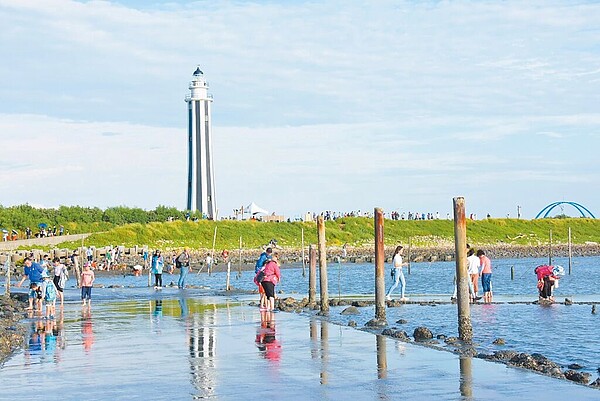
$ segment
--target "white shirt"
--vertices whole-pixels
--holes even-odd
[[[474,254],[467,258],[468,266],[468,274],[478,274],[479,272],[480,259]]]
[[[393,268],[400,270],[402,269],[402,257],[400,254],[396,254],[393,259],[392,264],[393,264]]]

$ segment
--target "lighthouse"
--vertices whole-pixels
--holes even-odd
[[[217,208],[216,204],[213,160],[211,114],[212,95],[208,94],[208,84],[204,78],[205,77],[199,66],[193,73],[193,77],[189,85],[190,93],[185,99],[188,105],[188,176],[187,199],[187,210],[200,212],[209,219],[216,219]]]

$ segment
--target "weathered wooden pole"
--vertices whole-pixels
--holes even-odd
[[[412,238],[410,237],[409,236],[408,243],[408,247],[407,264],[408,262],[407,269],[408,275],[412,274],[411,273],[411,242]]]
[[[239,253],[238,270],[236,278],[238,279],[241,278],[242,274],[242,236],[240,236],[239,239]]]
[[[317,254],[316,249],[311,243],[309,246],[309,294],[308,296],[309,304],[314,304],[316,301],[316,276]]]
[[[226,282],[226,291],[230,291],[231,289],[230,283],[231,265],[231,261],[229,256],[227,254],[225,261],[227,265]]]
[[[549,234],[549,260],[548,265],[552,266],[552,229],[550,229]]]
[[[454,209],[454,227],[455,243],[456,265],[457,300],[458,310],[458,324],[459,338],[465,342],[471,342],[473,334],[470,315],[469,294],[469,276],[467,271],[466,240],[466,223],[465,202],[463,197],[457,197],[453,199]]]
[[[214,256],[215,250],[216,241],[217,231],[217,225],[215,225],[213,240],[211,256],[211,266],[207,266],[209,277],[212,273],[212,264],[216,263],[215,262]]]
[[[76,277],[76,284],[79,289],[81,286],[81,275],[79,267],[79,261],[77,257],[74,257],[73,260],[74,264],[74,268]]]
[[[325,225],[323,216],[319,216],[317,220],[318,236],[319,260],[320,291],[320,297],[321,303],[320,308],[321,314],[326,315],[329,313],[328,288],[327,263],[326,256],[326,248]]]
[[[385,299],[385,268],[384,239],[384,218],[382,208],[375,208],[374,213],[375,254],[375,319],[382,321],[386,320]]]
[[[12,253],[8,252],[6,261],[5,262],[6,275],[5,288],[5,295],[8,296],[10,295],[11,288],[11,269]]]
[[[572,242],[571,231],[571,227],[569,227],[568,230],[568,259],[569,257],[568,264],[568,274],[571,275],[572,265]]]
[[[511,268],[511,280],[514,280],[514,265],[512,265]]]
[[[301,258],[302,256],[302,276],[305,277],[306,275],[306,271],[305,254],[304,235],[304,230],[302,227],[301,232],[301,239],[302,253]]]

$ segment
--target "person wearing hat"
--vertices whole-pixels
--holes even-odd
[[[46,319],[53,319],[55,314],[55,305],[57,297],[57,290],[47,271],[42,272],[43,284],[42,295],[43,293],[43,301],[45,305],[46,309]]]
[[[559,275],[564,275],[564,270],[562,266],[540,265],[535,268],[534,271],[537,276],[538,281],[537,286],[539,293],[539,301],[554,302],[553,291],[554,288],[558,287],[558,280],[560,279]]]

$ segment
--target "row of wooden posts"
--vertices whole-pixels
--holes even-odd
[[[468,287],[469,277],[467,272],[466,239],[466,218],[464,198],[458,197],[453,199],[454,207],[454,227],[456,262],[458,319],[459,339],[469,343],[472,339],[472,327],[471,323]],[[375,252],[375,319],[383,324],[386,320],[385,283],[384,225],[384,215],[382,209],[375,208],[374,218]],[[320,286],[320,313],[326,316],[329,312],[328,283],[327,267],[325,223],[323,217],[319,216],[317,220],[318,242],[318,255]],[[316,278],[317,250],[310,244],[309,249],[309,303],[316,303]],[[6,292],[10,293],[10,269],[7,269],[6,284]],[[76,259],[75,268],[76,277],[78,284],[80,279],[79,264]]]
[[[456,276],[459,338],[465,342],[471,342],[473,334],[470,314],[469,277],[467,270],[467,246],[465,202],[463,197],[453,198],[454,214],[454,229],[456,260]],[[384,227],[384,217],[383,210],[375,207],[374,214],[375,258],[375,320],[383,325],[386,324],[385,281]],[[318,254],[320,285],[320,314],[327,315],[329,311],[327,272],[326,244],[325,225],[323,217],[319,216],[317,220],[318,240]],[[316,272],[317,252],[313,245],[309,245],[309,303],[316,303]]]

